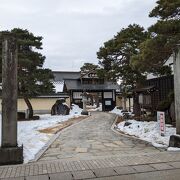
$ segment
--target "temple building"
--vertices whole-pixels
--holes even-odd
[[[93,70],[86,73],[76,72],[71,72],[55,71],[53,72],[54,76],[54,81],[53,83],[55,87],[56,91],[56,93],[61,92],[68,93],[70,98],[70,103],[72,104],[73,103],[78,105],[82,108],[82,93],[85,92],[89,95],[88,96],[89,104],[93,105],[95,104],[98,106],[101,102],[102,106],[102,111],[109,111],[113,109],[116,105],[116,90],[118,90],[120,86],[113,82],[105,81],[105,80],[98,77],[95,70]]]
[[[44,114],[51,113],[52,107],[57,100],[61,99],[65,99],[66,103],[70,108],[71,104],[78,104],[82,109],[82,93],[85,92],[87,93],[88,105],[95,107],[101,106],[103,111],[109,111],[113,109],[116,105],[121,106],[119,97],[117,91],[120,86],[113,82],[109,82],[102,79],[98,78],[95,71],[91,71],[87,73],[82,74],[80,71],[76,72],[70,71],[53,71],[54,77],[53,81],[54,89],[54,93],[48,94],[44,94],[33,97],[29,99],[32,105],[35,114]],[[26,112],[28,108],[23,98],[19,96],[18,101],[18,112]],[[1,97],[0,99],[0,109],[1,107]]]

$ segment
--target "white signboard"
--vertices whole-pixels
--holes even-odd
[[[157,114],[157,119],[160,132],[161,136],[164,136],[165,134],[165,113],[163,112],[158,111]]]
[[[82,92],[73,92],[73,98],[76,99],[82,99]]]
[[[104,98],[112,98],[112,92],[104,92]]]
[[[106,100],[105,103],[105,105],[109,106],[110,104],[111,106],[111,101],[110,100]]]

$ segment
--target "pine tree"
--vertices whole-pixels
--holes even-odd
[[[29,100],[29,98],[39,95],[53,92],[53,85],[51,81],[52,78],[53,80],[53,75],[50,69],[45,69],[44,70],[43,65],[45,58],[45,57],[38,51],[42,49],[42,37],[38,36],[35,36],[27,30],[19,29],[20,28],[16,28],[10,31],[11,34],[12,32],[17,39],[18,47],[18,88],[19,96],[24,98],[29,110],[29,118],[33,118],[33,108]]]
[[[165,75],[170,73],[168,67],[162,67],[176,49],[178,44],[180,43],[180,1],[178,0],[161,0],[157,1],[157,6],[150,12],[149,16],[152,17],[156,17],[160,19],[153,25],[149,28],[150,37],[144,42],[141,44],[140,49],[140,53],[132,58],[132,64],[137,70],[137,67],[140,71],[145,72],[151,72],[158,73],[161,75],[164,71]]]
[[[92,70],[96,70],[100,67],[99,66],[92,63],[84,63],[84,64],[80,69],[82,74],[85,73],[86,73]]]
[[[116,80],[120,78],[122,79],[124,85],[129,85],[133,88],[137,82],[143,80],[144,76],[136,70],[132,69],[131,64],[131,57],[139,52],[139,45],[146,39],[148,34],[147,33],[144,29],[145,28],[138,26],[140,25],[132,24],[134,25],[130,25],[126,28],[123,28],[120,32],[119,31],[115,37],[110,40],[104,43],[104,46],[100,48],[98,52],[97,51],[97,56],[99,60],[99,64],[103,67],[106,78]]]

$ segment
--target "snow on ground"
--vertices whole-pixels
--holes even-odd
[[[166,131],[165,136],[161,136],[160,133],[158,123],[153,121],[149,122],[132,120],[127,120],[126,122],[133,123],[128,126],[124,126],[125,123],[125,121],[119,123],[117,126],[118,129],[126,134],[132,135],[138,137],[138,138],[152,143],[153,146],[158,147],[162,147],[167,148],[169,144],[169,139],[171,135],[175,135],[176,133],[176,129],[170,125],[166,125]]]
[[[102,105],[101,102],[99,106],[98,109],[96,104],[93,106],[87,106],[87,110],[90,111],[102,111]]]
[[[176,129],[170,125],[168,124],[166,124],[166,131],[165,136],[161,136],[160,133],[158,122],[154,122],[154,121],[147,122],[132,120],[126,120],[131,123],[132,123],[131,125],[127,126],[124,127],[125,122],[122,122],[117,125],[117,127],[118,129],[126,134],[132,135],[138,137],[138,138],[149,142],[152,143],[153,146],[162,148],[161,147],[165,148],[169,151],[180,151],[180,148],[170,148],[172,147],[167,148],[169,146],[169,139],[171,135],[175,135],[176,133]],[[114,113],[120,116],[124,116],[124,112],[116,107],[109,113]],[[128,112],[128,114],[133,116],[134,115],[130,112]]]
[[[50,114],[40,115],[40,120],[30,121],[19,121],[18,124],[18,144],[20,147],[23,143],[24,151],[24,162],[26,163],[31,160],[35,158],[35,156],[45,145],[50,139],[53,135],[54,134],[50,134],[40,133],[38,130],[53,126],[60,122],[67,121],[68,119],[80,116],[81,114],[82,109],[80,109],[77,105],[73,105],[73,107],[71,111],[70,110],[70,115],[62,116],[63,115],[51,116]],[[1,117],[0,119],[0,132],[1,130]],[[1,143],[1,131],[0,133],[0,145]]]
[[[111,112],[110,110],[110,113],[114,113],[118,115],[123,116],[122,110],[119,109],[118,110],[116,106]]]
[[[168,147],[168,149],[166,150],[171,151],[180,151],[180,148],[172,147]]]
[[[121,109],[118,109],[118,107],[116,107],[111,111],[109,112],[112,113],[116,114],[120,116],[123,116],[125,114],[123,113],[128,113],[129,115],[133,115],[132,112],[127,112],[129,111],[125,112]]]

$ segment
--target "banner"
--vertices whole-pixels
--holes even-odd
[[[162,112],[158,111],[157,114],[157,120],[160,132],[161,136],[164,136],[165,134],[165,112]]]

